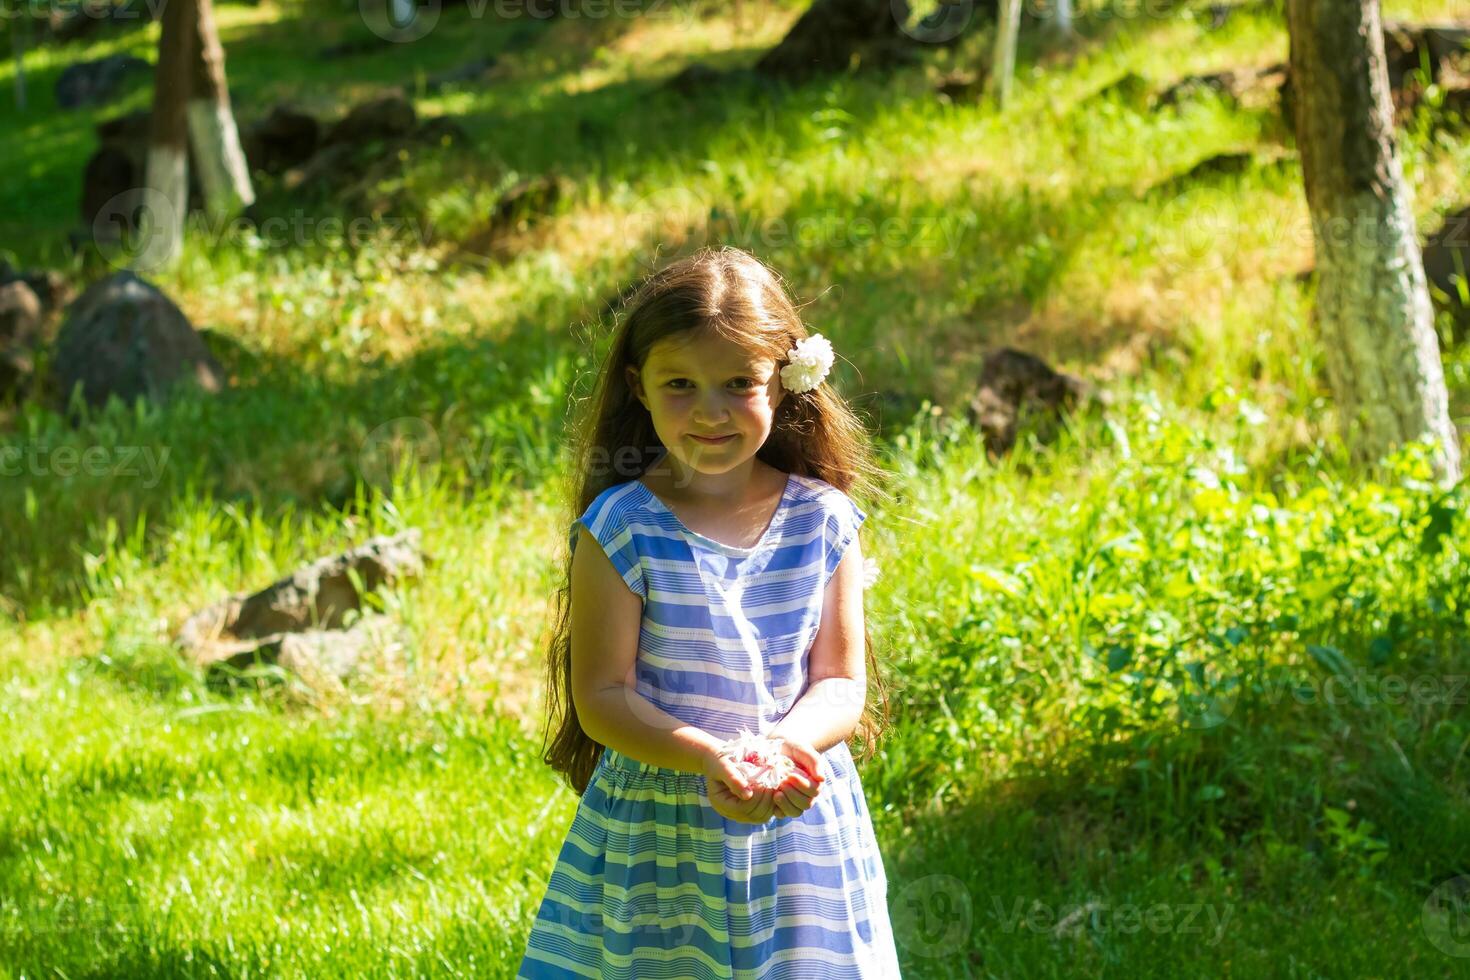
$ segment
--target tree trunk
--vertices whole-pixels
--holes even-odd
[[[24,112],[27,106],[24,66],[25,47],[31,30],[31,18],[28,11],[11,26],[11,33],[13,60],[15,68],[14,85],[17,110]],[[25,34],[21,33],[24,28]]]
[[[992,63],[992,72],[990,78],[990,88],[998,107],[1003,108],[1009,98],[1013,77],[1020,16],[1020,0],[1001,0]]]
[[[1461,471],[1458,438],[1448,411],[1448,397],[1412,209],[1394,139],[1393,114],[1377,0],[1288,0],[1286,8],[1290,42],[1290,71],[1295,91],[1294,119],[1315,243],[1318,279],[1314,319],[1326,353],[1329,378],[1338,402],[1343,433],[1356,460],[1372,464],[1398,445],[1409,440],[1436,440],[1435,469],[1441,480],[1456,481]]]
[[[224,53],[217,34],[211,0],[195,0],[196,9],[191,89],[188,105],[188,127],[205,202],[205,210],[211,218],[229,217],[254,201],[253,188],[232,110],[225,74]]]
[[[171,0],[165,7],[162,19],[150,124],[150,142],[145,171],[145,242],[136,259],[149,269],[164,267],[176,261],[181,251],[188,206],[187,157],[187,103],[189,98],[195,37],[195,0]]]

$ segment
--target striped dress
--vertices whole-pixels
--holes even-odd
[[[761,826],[725,819],[710,806],[704,775],[648,765],[606,748],[580,801],[550,878],[518,974],[521,979],[587,977],[634,980],[702,978],[891,978],[900,976],[886,900],[886,877],[857,771],[845,742],[823,752],[824,783],[812,807],[797,817],[774,817]],[[617,485],[600,494],[571,528],[573,549],[582,524],[644,604],[636,666],[637,690],[660,708],[721,738],[770,729],[788,712],[806,687],[807,653],[818,630],[825,586],[866,516],[847,495],[824,481],[792,474],[764,535],[753,548],[735,548],[691,531],[638,479]]]

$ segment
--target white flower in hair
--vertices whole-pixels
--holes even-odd
[[[814,334],[796,343],[789,356],[788,363],[780,369],[780,376],[783,386],[791,392],[800,393],[813,389],[825,378],[835,360],[831,343],[820,334]]]

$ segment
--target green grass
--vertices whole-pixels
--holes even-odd
[[[243,117],[290,96],[324,113],[490,51],[503,56],[493,82],[418,99],[421,114],[452,114],[473,136],[466,153],[423,154],[378,185],[380,237],[355,249],[315,233],[287,246],[195,232],[181,266],[155,278],[214,342],[235,383],[217,398],[98,410],[74,427],[37,403],[0,408],[0,446],[23,451],[23,470],[0,481],[0,974],[20,976],[511,975],[576,800],[539,764],[540,648],[565,539],[561,482],[567,403],[585,396],[606,337],[599,304],[662,256],[721,239],[750,247],[787,275],[811,322],[842,354],[832,378],[871,420],[892,477],[892,500],[872,503],[865,548],[882,566],[867,615],[894,690],[894,731],[862,772],[885,858],[907,976],[1466,976],[1470,963],[1430,941],[1424,904],[1439,883],[1470,872],[1466,695],[1469,587],[1464,492],[1439,494],[1409,453],[1373,481],[1345,461],[1299,272],[1312,258],[1296,161],[1172,195],[1150,189],[1211,153],[1280,145],[1273,114],[1202,99],[1173,116],[1088,97],[1128,69],[1162,85],[1182,74],[1284,58],[1286,34],[1271,12],[1239,13],[1215,33],[1190,16],[1083,19],[1087,39],[1068,64],[1023,50],[1014,106],[948,105],[929,94],[929,76],[983,56],[985,31],[900,73],[833,78],[767,97],[742,82],[689,100],[655,87],[691,59],[738,67],[778,39],[803,5],[770,4],[672,21],[497,22],[452,8],[424,41],[328,63],[312,53],[363,32],[354,8],[262,5],[219,7],[234,98]],[[317,690],[268,674],[246,693],[219,693],[179,661],[168,640],[186,614],[225,592],[261,585],[305,559],[413,525],[434,561],[423,580],[381,600],[413,642],[344,689]],[[19,262],[61,265],[95,121],[148,103],[145,85],[115,107],[61,115],[47,100],[70,58],[151,49],[156,27],[28,56],[32,109],[0,108],[0,129],[24,178],[0,184],[0,228]],[[990,463],[962,411],[984,350],[997,342],[1024,346],[1102,383],[1114,407],[1079,420],[1058,442]],[[455,249],[514,179],[556,166],[575,189],[499,263],[465,260]],[[1419,120],[1401,133],[1421,225],[1470,197],[1470,134]],[[386,479],[371,435],[414,439],[432,465],[417,479]],[[263,204],[317,229],[342,210],[265,183]],[[1470,357],[1445,349],[1456,417],[1470,404]],[[1389,14],[1443,20],[1465,11],[1430,1],[1390,4]],[[106,447],[105,466],[78,465],[90,447]]]

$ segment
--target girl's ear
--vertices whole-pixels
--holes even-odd
[[[648,406],[647,400],[644,392],[640,373],[638,368],[629,364],[625,369],[628,386],[638,400],[647,408]]]

